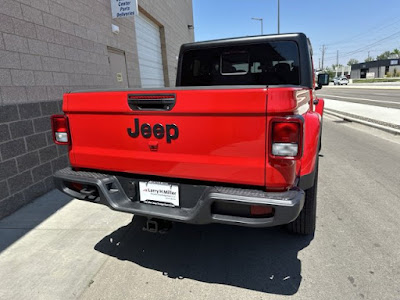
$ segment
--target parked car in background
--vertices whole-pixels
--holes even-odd
[[[335,78],[334,79],[334,85],[348,85],[349,81],[347,78],[348,77],[337,77]]]

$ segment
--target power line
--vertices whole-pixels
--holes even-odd
[[[330,52],[328,56],[326,51],[325,55],[325,57],[326,55],[325,60],[336,60],[336,54],[333,53],[335,52]],[[368,51],[372,52],[376,52],[375,53],[379,52],[383,52],[388,50],[388,48],[384,48],[386,49],[372,49]],[[354,54],[365,52],[361,50],[356,53]],[[340,55],[340,58],[342,58],[342,55]],[[346,57],[349,56],[348,54]]]
[[[352,37],[352,40],[342,40],[336,43],[342,44],[347,42],[347,45],[340,46],[340,49],[345,51],[341,53],[341,57],[347,57],[361,53],[368,49],[372,52],[387,51],[388,48],[380,50],[370,49],[374,47],[378,44],[396,35],[400,32],[396,31],[388,35],[388,36],[382,39],[382,35],[376,36],[381,31],[400,22],[400,17],[396,17],[396,21],[393,21],[388,24],[384,24],[378,27],[374,27],[370,31],[358,34]],[[337,61],[337,51],[324,51],[324,61],[332,61],[336,58]],[[361,42],[359,41],[361,36],[368,34],[368,37],[366,41],[366,45],[361,48],[358,48],[354,50],[355,46],[359,46]],[[398,48],[398,46],[394,44],[395,41],[390,43],[392,48]],[[329,44],[324,43],[323,46],[331,45],[331,43]],[[371,37],[371,31],[375,32]],[[399,26],[396,26],[396,29],[399,29]],[[347,48],[349,51],[344,50]],[[376,39],[380,37],[381,39]]]
[[[388,39],[400,34],[400,31],[398,31],[386,37],[374,42],[370,44],[349,52],[343,54],[342,57],[347,57],[363,51],[365,51],[374,46]]]
[[[355,40],[364,35],[368,35],[369,38],[371,36],[371,32],[378,31],[380,31],[389,27],[400,22],[400,17],[396,17],[397,20],[388,24],[384,24],[378,27],[374,26],[364,32],[360,33],[348,38],[334,42],[332,42],[324,45],[328,46],[341,44],[351,42],[355,42]]]
[[[364,48],[364,51],[367,46],[367,49],[375,45],[380,43],[381,42],[397,35],[400,34],[400,31],[397,32],[386,37],[371,44],[365,46],[356,50],[349,52],[348,52],[349,54],[354,52],[358,52],[359,50],[363,50]]]
[[[329,65],[331,61],[333,63],[331,64],[336,63],[336,58],[337,60],[336,56],[328,56],[330,57],[325,57],[325,64],[328,65]],[[377,50],[368,50],[372,53],[381,53],[387,50],[388,49],[381,49]],[[359,51],[358,53],[363,53],[363,51]],[[341,54],[340,57],[341,58],[343,58]],[[345,56],[350,58],[349,54],[348,56]],[[356,56],[355,54],[354,56]]]
[[[373,48],[376,46],[382,46],[381,42],[382,42],[395,36],[399,34],[399,31],[392,33],[388,36],[384,38],[380,38],[383,36],[378,37],[381,39],[377,39],[371,40],[365,43],[364,46],[360,47],[361,43],[357,43],[356,45],[349,45],[345,47],[341,46],[337,47],[340,48],[342,52],[343,51],[342,53],[348,55],[346,54],[356,53],[360,51],[360,50],[364,50]],[[336,51],[328,51],[327,56],[332,57],[336,57]],[[394,43],[398,44],[399,42],[395,40],[394,40],[389,43],[391,44],[395,44]],[[345,49],[350,49],[346,51]],[[392,46],[395,47],[394,45]]]

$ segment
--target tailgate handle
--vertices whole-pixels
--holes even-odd
[[[128,103],[129,107],[133,110],[146,111],[170,111],[174,107],[176,100],[176,94],[170,94],[154,95],[146,94],[144,95],[128,95]]]

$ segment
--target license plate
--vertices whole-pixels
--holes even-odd
[[[140,201],[143,202],[157,205],[168,206],[179,206],[179,189],[178,185],[160,182],[155,182],[149,181],[151,182],[139,182]]]

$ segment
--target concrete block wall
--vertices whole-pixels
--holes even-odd
[[[49,116],[61,112],[61,101],[45,101],[47,102],[25,103],[2,106],[0,108],[0,198],[0,216],[5,216],[26,203],[53,188],[53,184],[52,175],[54,171],[64,167],[68,164],[67,151],[66,147],[57,146],[53,143],[49,125]]]
[[[379,66],[379,78],[384,78],[386,74],[385,71],[386,70],[385,66],[381,66],[380,68]]]
[[[369,68],[369,72],[371,72],[375,73],[375,77],[378,77],[378,67],[373,67],[375,68]]]
[[[129,88],[140,88],[140,77],[133,18],[111,19],[110,0],[0,0],[0,218],[4,217],[30,201],[53,188],[52,173],[68,164],[67,150],[65,146],[57,146],[53,144],[51,134],[50,115],[61,112],[62,96],[65,91],[93,88],[108,88],[114,86],[109,66],[107,46],[125,51]],[[166,36],[167,63],[170,85],[174,85],[176,70],[176,56],[182,43],[193,41],[193,34],[186,25],[193,24],[192,1],[186,0],[157,1],[139,0],[139,5],[164,27]],[[117,36],[111,32],[111,24],[119,25],[120,32]]]
[[[400,71],[400,65],[393,65],[389,67],[389,72],[392,74],[394,74],[395,69],[396,70],[396,74],[398,74],[395,76],[399,77]]]
[[[356,70],[351,70],[351,78],[354,79],[359,79],[360,77],[360,69],[354,69]]]

